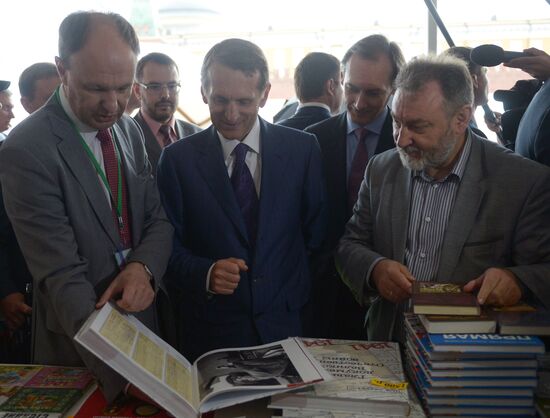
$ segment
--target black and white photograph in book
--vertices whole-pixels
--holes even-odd
[[[285,352],[282,346],[278,346],[249,350],[242,350],[227,352],[215,352],[205,356],[197,361],[199,386],[201,392],[200,397],[202,398],[212,391],[218,389],[245,386],[256,386],[261,387],[277,385],[290,385],[302,382],[302,379]]]

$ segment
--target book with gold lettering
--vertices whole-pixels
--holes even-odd
[[[191,364],[178,352],[155,334],[133,316],[120,310],[110,303],[91,315],[75,336],[75,340],[107,364],[176,417],[197,417],[202,413],[320,382],[332,378],[297,338],[292,338],[256,347],[221,349],[206,353]]]
[[[413,283],[412,296],[413,313],[417,314],[456,315],[472,315],[479,316],[481,313],[481,309],[475,294],[464,292],[460,285],[451,283],[427,282],[422,282],[418,281]]]

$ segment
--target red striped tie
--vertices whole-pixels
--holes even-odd
[[[124,170],[121,162],[122,192],[122,225],[119,224],[116,208],[118,200],[118,173],[117,160],[113,140],[110,131],[107,129],[98,131],[97,137],[101,144],[104,164],[105,172],[112,195],[112,211],[115,222],[119,227],[119,234],[123,248],[127,248],[131,247],[131,233],[129,221],[127,202],[127,191],[126,182],[124,176]]]
[[[358,197],[358,193],[363,179],[366,166],[368,162],[368,154],[365,142],[365,139],[369,131],[365,128],[357,128],[354,133],[358,140],[357,146],[352,163],[348,181],[348,207],[351,214]]]

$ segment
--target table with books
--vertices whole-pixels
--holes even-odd
[[[407,372],[427,413],[433,418],[450,416],[503,417],[532,417],[549,403],[543,398],[550,396],[550,360],[543,340],[539,335],[550,335],[550,312],[521,303],[515,306],[504,308],[479,307],[475,295],[463,293],[457,285],[435,285],[428,283],[417,283],[412,295],[413,313],[405,313],[405,360]],[[422,295],[422,286],[426,289]]]

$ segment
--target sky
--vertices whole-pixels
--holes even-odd
[[[149,0],[153,10],[175,7],[185,7],[211,10],[218,14],[217,20],[227,29],[235,28],[238,32],[270,28],[274,31],[292,28],[315,29],[340,27],[344,30],[351,27],[357,28],[377,22],[383,34],[385,25],[394,26],[398,24],[425,25],[428,13],[424,0],[344,0],[330,1],[308,0],[275,0],[271,6],[267,1],[249,0],[208,0],[196,1]],[[14,84],[17,120],[26,115],[18,103],[16,83],[21,71],[33,62],[46,61],[52,62],[57,52],[57,31],[60,23],[67,14],[79,10],[116,11],[129,19],[134,1],[144,2],[148,0],[54,0],[48,1],[4,0],[2,7],[2,31],[0,45],[2,56],[0,63],[0,79],[11,80]],[[437,0],[439,13],[447,25],[457,22],[466,24],[473,21],[519,19],[531,19],[550,18],[550,6],[546,0],[524,0],[520,2],[509,0]],[[217,30],[211,25],[204,25],[195,29],[202,32]]]

